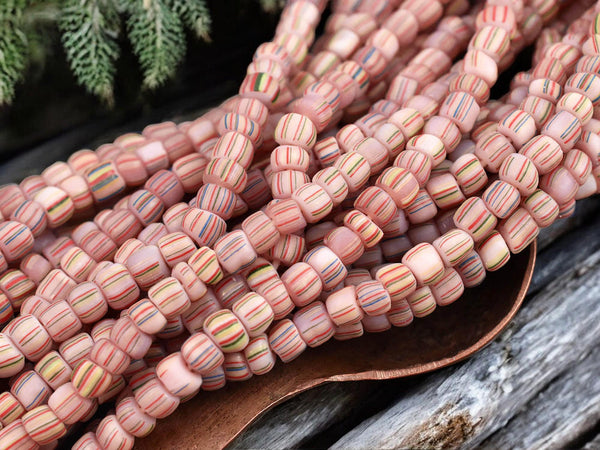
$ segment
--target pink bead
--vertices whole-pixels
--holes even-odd
[[[34,236],[28,227],[21,223],[14,221],[7,221],[0,224],[0,249],[8,261],[14,261],[21,258],[32,250],[34,241]]]
[[[237,352],[233,353],[229,353],[225,355],[225,360],[223,366],[226,380],[232,382],[246,381],[252,377],[252,373],[248,364],[242,352]]]
[[[19,185],[22,194],[26,197],[30,199],[37,192],[48,185],[41,176],[37,175],[33,175],[27,177],[23,179]],[[4,191],[0,188],[0,194]],[[17,194],[17,198],[21,198],[19,194]],[[10,200],[11,203],[17,200]],[[18,191],[12,191],[16,193]]]
[[[588,73],[579,71],[581,72],[573,74],[567,81],[565,85],[565,92],[578,93],[588,98],[595,107],[600,100],[600,77],[594,73]],[[584,103],[588,102],[583,101]]]
[[[220,310],[207,317],[204,326],[205,332],[219,347],[223,352],[228,353],[240,351],[248,344],[249,337],[245,328],[240,320],[228,310]]]
[[[452,174],[446,173],[431,179],[427,183],[426,190],[438,207],[442,209],[447,209],[459,205],[465,198],[456,180]]]
[[[510,250],[501,234],[495,230],[486,237],[486,238],[479,242],[477,246],[477,252],[481,259],[484,266],[487,271],[494,271],[499,269],[505,265],[510,258]]]
[[[541,135],[533,138],[524,145],[519,152],[521,154],[530,160],[535,166],[539,174],[543,175],[555,169],[562,162],[563,154],[561,147],[552,137]]]
[[[365,316],[357,301],[357,295],[354,286],[348,286],[332,293],[327,297],[326,304],[327,311],[334,324],[339,327],[345,325],[358,322]]]
[[[465,92],[460,91],[456,91],[450,93],[440,107],[439,115],[445,117],[453,121],[463,133],[469,132],[472,129],[479,114],[480,110],[474,97]]]
[[[351,193],[355,191],[365,184],[370,173],[370,165],[366,158],[355,152],[351,152],[344,155],[337,160],[334,165],[341,173],[348,186],[348,189]]]
[[[520,154],[511,154],[506,158],[501,167],[499,173],[500,179],[509,183],[516,187],[523,196],[527,196],[532,193],[537,187],[539,179],[537,170],[529,158]]]
[[[387,166],[389,152],[387,147],[376,139],[371,137],[366,137],[353,146],[352,151],[356,152],[365,158],[369,164],[371,172],[376,173],[380,171]]]
[[[562,88],[561,84],[549,79],[545,78],[538,78],[532,80],[529,86],[529,94],[535,96],[540,97],[554,103],[558,101],[562,94]]]
[[[71,383],[65,383],[58,387],[50,396],[48,400],[48,405],[54,412],[59,419],[66,425],[70,425],[80,420],[93,405],[93,400],[86,398],[80,396],[73,387]]]
[[[569,112],[562,110],[564,111],[558,111],[554,117],[542,128],[541,133],[554,139],[561,147],[565,152],[573,148],[573,147],[581,137],[582,129],[582,125],[579,119]]]
[[[114,325],[110,333],[110,338],[118,347],[129,355],[133,359],[138,359],[144,356],[151,343],[151,337],[148,335],[140,331],[128,317],[125,316],[118,319]]]
[[[163,222],[167,228],[170,233],[180,232],[182,228],[182,224],[183,218],[189,209],[189,206],[185,203],[181,202],[174,205],[167,209],[163,215]]]
[[[0,430],[0,446],[8,450],[34,450],[39,448],[38,444],[31,438],[24,427],[21,419],[19,419]]]
[[[217,284],[223,277],[223,273],[219,265],[217,257],[214,251],[208,247],[201,247],[192,255],[188,261],[188,263],[197,276],[206,284]]]
[[[445,273],[442,279],[436,283],[430,286],[431,292],[438,306],[445,306],[450,304],[459,299],[462,295],[464,291],[464,284],[458,273],[453,268],[448,268]]]
[[[344,225],[357,234],[361,239],[365,247],[369,248],[377,244],[383,238],[383,233],[379,227],[367,216],[358,210],[352,210],[344,216]]]
[[[379,187],[371,186],[362,192],[355,201],[355,207],[364,214],[369,216],[377,226],[382,227],[389,223],[393,218],[396,212],[396,206],[391,196],[385,191]]]
[[[412,202],[406,207],[405,211],[410,222],[413,223],[423,223],[433,218],[437,213],[437,208],[432,198],[425,189],[419,189],[418,194]]]
[[[111,373],[116,374],[123,373],[128,366],[129,366],[130,360],[129,356],[121,350],[113,343],[109,340],[105,339],[99,339],[94,345],[90,353],[89,358],[98,365]]]
[[[287,269],[282,275],[281,279],[284,284],[290,296],[296,305],[300,307],[307,305],[318,297],[322,290],[322,282],[318,272],[305,262],[298,262]]]
[[[323,246],[320,246],[310,251],[305,255],[304,262],[308,263],[319,275],[323,284],[324,289],[327,290],[337,286],[345,278],[347,271],[342,262],[336,254],[328,248]]]
[[[566,111],[578,118],[582,125],[584,125],[589,122],[593,114],[593,106],[591,100],[586,96],[577,92],[569,92],[562,96],[557,105],[557,111]]]
[[[526,198],[524,199],[523,206],[533,218],[539,227],[547,227],[555,221],[559,213],[559,207],[555,200],[548,194],[542,190],[538,189]]]
[[[323,243],[336,253],[345,265],[351,264],[361,256],[364,250],[363,243],[359,236],[350,229],[346,227],[337,227],[326,235]]]
[[[34,316],[28,315],[23,315],[14,319],[8,324],[4,330],[5,334],[8,335],[18,350],[24,354],[26,358],[34,362],[39,360],[42,356],[48,352],[52,344],[52,340],[46,330]]]
[[[0,327],[3,327],[6,323],[12,319],[14,310],[8,298],[4,293],[0,293]],[[46,302],[39,297],[33,296],[27,299],[21,306],[21,313],[23,313],[23,305],[27,300],[31,299],[35,299],[39,300],[42,305]]]
[[[198,245],[202,246],[206,245],[213,246],[217,239],[223,235],[226,229],[226,225],[223,219],[213,213],[192,207],[186,214],[183,219],[182,226],[182,230],[195,241]]]
[[[419,192],[419,184],[416,178],[407,170],[400,167],[391,167],[384,170],[377,180],[376,185],[386,191],[391,197],[397,206],[401,208],[405,208],[414,202]]]
[[[127,397],[118,402],[116,408],[116,417],[119,423],[126,432],[136,437],[144,437],[150,434],[155,428],[156,419],[144,413],[133,397]]]
[[[502,133],[494,132],[481,138],[477,143],[475,153],[487,170],[494,173],[498,172],[502,163],[507,156],[515,152],[515,149],[507,138]]]
[[[84,149],[85,150],[80,150],[74,153],[69,157],[67,161],[69,165],[73,171],[79,174],[84,174],[87,169],[100,161],[96,153],[92,150]]]
[[[438,252],[446,266],[454,266],[462,261],[473,249],[474,245],[473,240],[469,234],[464,231],[458,229],[454,229],[447,232],[443,235],[433,241],[432,244]]]
[[[417,283],[415,277],[410,269],[403,264],[396,263],[394,264],[387,264],[376,271],[375,278],[381,282],[389,294],[392,302],[401,300],[414,291]]]
[[[110,335],[113,328],[117,320],[114,319],[104,319],[94,324],[90,333],[93,340],[96,342],[102,339],[110,339]],[[123,317],[123,313],[119,316]]]
[[[206,184],[199,189],[196,197],[197,207],[203,210],[209,211],[221,217],[226,220],[230,218],[234,214],[236,206],[236,197],[234,192],[224,187],[213,184]]]
[[[169,277],[160,281],[151,287],[148,291],[148,296],[151,301],[167,319],[170,319],[181,314],[183,312],[190,306],[190,301],[185,291],[177,279]]]
[[[144,187],[160,199],[167,209],[168,208],[180,201],[184,195],[184,190],[182,185],[177,177],[172,171],[160,170],[147,180]]]
[[[71,367],[75,366],[85,358],[89,353],[93,345],[93,339],[86,333],[81,333],[60,344],[59,349],[60,354]]]
[[[114,450],[118,449],[129,450],[133,448],[134,442],[134,437],[123,429],[115,416],[111,414],[106,417],[101,421],[96,430],[96,438],[101,448],[108,450]]]
[[[187,365],[194,371],[204,376],[215,370],[223,363],[224,357],[220,349],[203,333],[196,333],[186,340],[181,349],[181,355],[185,360]]]
[[[156,222],[161,217],[165,207],[162,201],[150,191],[146,190],[137,190],[130,198],[128,204],[129,209],[142,224],[142,225],[146,226],[153,222]]]
[[[455,160],[450,169],[450,171],[454,176],[458,182],[464,194],[467,196],[473,195],[486,185],[488,179],[486,173],[477,157],[472,154],[466,154]]]
[[[108,213],[102,224],[101,229],[119,246],[129,239],[134,238],[142,231],[142,225],[135,215],[128,210],[113,210]]]
[[[299,146],[305,149],[309,149],[313,147],[316,141],[316,128],[308,118],[300,114],[291,113],[285,115],[280,119],[276,128],[274,137],[278,144],[283,145],[294,145]]]
[[[244,351],[244,357],[251,372],[255,375],[262,375],[270,371],[273,367],[275,363],[275,355],[271,350],[266,335],[260,335],[250,340],[249,344]]]
[[[142,299],[131,306],[127,312],[127,313],[135,325],[143,332],[149,335],[153,335],[163,330],[167,323],[167,320],[158,308],[149,299]]]
[[[185,193],[195,193],[202,184],[202,178],[207,162],[203,156],[196,154],[190,154],[177,159],[173,164],[172,168],[173,172],[177,177]]]
[[[480,198],[472,197],[467,200],[459,207],[454,215],[454,220],[457,227],[470,234],[476,242],[484,238],[491,230],[495,228],[497,221],[496,217],[488,210],[484,202]]]
[[[404,150],[405,146],[405,137],[401,130],[394,123],[386,122],[378,127],[373,136],[377,140],[386,148],[389,158],[394,158]]]
[[[390,116],[388,120],[400,129],[407,140],[418,134],[422,129],[424,125],[424,120],[420,112],[412,108],[403,108]]]
[[[366,281],[356,285],[356,296],[358,303],[367,315],[374,316],[385,314],[391,307],[391,299],[389,294],[382,283],[378,281]]]
[[[0,276],[0,289],[8,298],[15,309],[18,309],[24,300],[29,296],[35,294],[35,283],[22,272],[18,270],[9,270]]]
[[[293,320],[304,342],[311,347],[316,347],[322,344],[331,338],[334,332],[334,326],[328,314],[324,304],[321,302],[316,302],[303,308],[294,314]]]
[[[405,254],[402,259],[402,263],[408,267],[413,273],[417,281],[421,284],[431,284],[436,282],[443,276],[444,270],[444,264],[438,253],[432,245],[427,243],[423,243],[414,247]]]
[[[306,221],[299,205],[297,201],[293,199],[287,199],[269,203],[266,213],[280,233],[285,234],[289,234],[304,229],[306,226]]]
[[[187,261],[196,249],[195,245],[191,239],[186,235],[180,232],[176,232],[167,235],[159,239],[157,245],[166,263],[172,268],[180,262]]]
[[[168,155],[162,141],[152,139],[147,141],[135,149],[135,153],[140,159],[144,165],[147,172],[150,176],[162,169],[166,169],[170,166]]]
[[[571,201],[575,195],[579,186],[575,178],[571,175],[569,171],[563,167],[559,167],[541,178],[539,187],[550,195],[559,205],[563,205]]]
[[[539,228],[529,213],[523,208],[519,208],[508,218],[502,221],[499,226],[498,229],[512,253],[518,253],[528,246],[537,236],[539,232]]]
[[[8,331],[5,333],[0,333],[0,374],[4,379],[17,374],[23,369],[25,361],[24,355],[10,337]]]
[[[414,316],[419,318],[424,317],[432,313],[436,307],[436,301],[431,289],[429,286],[425,286],[418,289],[407,297],[407,301],[411,309]]]
[[[386,314],[382,315],[374,316],[365,316],[362,320],[362,324],[366,332],[373,333],[385,332],[391,328],[391,324]]]
[[[60,343],[70,338],[82,329],[82,324],[78,317],[70,306],[68,302],[62,300],[53,302],[49,307],[42,312],[39,319],[52,339],[56,342]]]
[[[535,122],[531,115],[520,109],[516,109],[503,117],[498,126],[498,131],[510,139],[516,149],[520,149],[523,145],[536,135],[536,127]]]
[[[269,250],[267,254],[274,264],[280,263],[286,266],[289,266],[301,260],[306,250],[306,246],[305,239],[301,236],[292,234],[288,235],[282,235],[274,247]]]
[[[156,367],[156,375],[164,387],[173,395],[182,398],[195,394],[200,388],[202,384],[202,377],[192,372],[187,366],[185,361],[180,352],[176,352],[163,359]]]
[[[105,297],[108,304],[111,308],[120,310],[129,307],[133,302],[139,298],[140,291],[133,277],[125,266],[121,264],[115,263],[99,272],[95,279],[102,292]]]
[[[119,173],[115,164],[110,161],[106,161],[98,164],[87,169],[85,176],[91,192],[96,202],[103,202],[115,197],[121,193],[125,188],[125,180]]]
[[[232,307],[232,312],[240,319],[251,338],[258,336],[265,332],[272,322],[274,318],[274,314],[273,310],[267,301],[262,297],[255,293],[251,292],[246,294],[240,299],[235,302]]]
[[[19,205],[13,212],[10,217],[11,220],[25,225],[34,237],[38,236],[47,228],[47,221],[44,209],[37,203],[28,200]]]
[[[401,44],[408,44],[416,37],[419,30],[419,20],[413,12],[407,9],[399,9],[392,14],[384,21],[383,25],[384,29],[391,31],[398,39]],[[416,2],[412,2],[416,5]]]
[[[294,200],[302,211],[305,220],[309,223],[314,223],[319,221],[331,212],[333,205],[331,197],[328,194],[321,186],[315,183],[307,183],[294,191],[292,195],[292,200]]]
[[[160,239],[168,234],[168,231],[165,225],[159,222],[156,222],[149,225],[139,233],[138,238],[140,241],[147,245],[156,245]]]
[[[142,160],[137,156],[135,152],[124,152],[117,156],[114,161],[116,168],[123,179],[127,186],[140,186],[146,181],[149,175]]]
[[[432,161],[430,157],[424,153],[414,150],[406,150],[400,153],[394,162],[394,166],[406,169],[416,178],[420,187],[423,187],[430,177],[432,165]]]
[[[69,293],[68,302],[71,307],[79,319],[84,323],[93,323],[102,318],[108,310],[108,305],[104,296],[100,288],[95,283],[85,282],[77,286]]]
[[[518,190],[511,184],[505,181],[500,180],[496,180],[485,190],[481,197],[484,201],[488,209],[497,217],[501,219],[508,217],[518,206],[521,198]]]
[[[10,391],[17,400],[22,404],[26,411],[29,411],[47,402],[48,398],[52,392],[50,388],[46,383],[37,373],[32,370],[24,372],[13,380]]]
[[[583,185],[591,173],[592,169],[592,164],[590,158],[583,152],[574,148],[565,155],[564,166],[581,186]]]

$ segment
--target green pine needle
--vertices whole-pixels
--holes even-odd
[[[27,40],[25,35],[19,28],[9,21],[0,22],[0,105],[10,104],[14,97],[16,84],[22,79],[27,64],[28,48]]]
[[[211,20],[210,14],[205,1],[203,0],[168,0],[168,6],[177,13],[186,26],[195,33],[197,37],[207,42],[210,42]]]
[[[177,13],[170,9],[164,0],[135,0],[130,9],[130,16],[127,21],[128,35],[133,47],[134,52],[138,58],[144,75],[144,85],[148,88],[153,89],[165,83],[168,79],[173,77],[176,69],[183,59],[186,49],[186,42],[182,23]]]
[[[119,46],[115,40],[118,35],[120,22],[116,6],[112,0],[64,0],[62,12],[59,22],[59,27],[62,33],[62,40],[65,51],[72,70],[79,84],[109,104],[113,104],[113,85],[115,73],[115,63],[119,55]]]

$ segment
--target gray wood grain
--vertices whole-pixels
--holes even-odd
[[[521,312],[503,334],[489,346],[464,364],[453,369],[436,374],[425,384],[405,393],[404,397],[391,407],[366,420],[335,443],[331,448],[348,449],[422,447],[435,448],[458,447],[473,448],[506,425],[513,417],[539,395],[551,381],[580,362],[600,341],[600,252],[596,252],[580,264],[572,266],[566,273],[544,289]]]

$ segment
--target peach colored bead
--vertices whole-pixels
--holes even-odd
[[[228,353],[240,351],[247,345],[249,338],[245,328],[240,320],[233,314],[229,311],[225,310],[221,310],[212,314],[205,320],[204,329],[206,333],[219,347],[224,353]]]
[[[447,152],[452,152],[461,141],[461,133],[458,127],[449,119],[439,115],[431,118],[425,125],[423,131],[428,134],[436,136],[442,141]]]
[[[155,429],[156,419],[144,413],[133,397],[126,397],[117,403],[115,415],[119,423],[126,432],[136,437],[144,437],[148,435]]]
[[[183,218],[187,212],[191,208],[185,203],[181,202],[174,205],[167,209],[163,215],[162,219],[167,229],[171,233],[180,232],[182,228],[182,224]]]
[[[396,327],[403,327],[409,325],[413,320],[414,316],[410,307],[409,303],[405,299],[401,299],[397,301],[393,301],[390,311],[386,314],[388,319],[391,324]]]
[[[214,251],[208,247],[201,247],[192,255],[188,261],[188,263],[196,275],[206,284],[217,284],[223,277],[223,273],[219,265],[217,257]]]
[[[149,176],[144,164],[141,159],[137,156],[135,152],[125,152],[120,154],[115,158],[114,163],[119,173],[122,177],[127,186],[140,186],[147,180]]]
[[[156,375],[164,387],[173,395],[182,398],[195,394],[200,388],[202,384],[202,376],[193,372],[188,368],[185,361],[180,352],[176,352],[161,360],[156,367]]]
[[[394,77],[387,92],[386,97],[387,99],[395,102],[396,104],[401,105],[405,103],[409,99],[416,94],[419,89],[419,85],[418,81],[403,75],[399,75]]]
[[[123,429],[121,425],[118,421],[115,415],[112,414],[105,417],[98,425],[95,435],[98,443],[102,449],[111,450],[132,450],[134,443],[134,437]]]
[[[30,411],[40,405],[45,404],[52,391],[43,379],[42,377],[32,370],[23,372],[12,380],[10,391],[13,396],[19,401],[26,411]]]
[[[226,380],[232,382],[246,381],[252,377],[252,373],[248,364],[242,352],[237,352],[233,353],[229,353],[225,355],[225,360],[223,366]]]
[[[512,253],[518,253],[526,248],[537,236],[539,232],[539,227],[525,208],[519,208],[508,218],[502,221],[498,227],[498,229]]]
[[[117,347],[114,343],[107,339],[101,339],[96,341],[90,353],[89,357],[92,361],[113,374],[118,374],[123,373],[130,363],[130,359],[128,355]]]
[[[0,430],[0,446],[7,450],[34,450],[39,448],[38,444],[31,438],[24,427],[21,419],[19,419]]]
[[[539,135],[527,142],[519,151],[519,153],[531,161],[535,166],[539,174],[543,175],[555,169],[562,162],[563,156],[563,152],[559,144],[554,139],[549,136]]]
[[[220,304],[224,306],[225,308],[230,309],[234,302],[235,302],[241,298],[250,291],[242,275],[236,273],[236,274],[225,276],[214,288],[214,292]]]
[[[486,270],[491,272],[499,269],[505,265],[509,260],[511,255],[510,250],[501,234],[495,230],[477,244],[477,252],[479,255]]]
[[[498,76],[498,66],[494,60],[483,51],[474,49],[469,49],[463,59],[463,71],[468,74],[474,75],[482,79],[490,86],[494,85]]]
[[[471,197],[464,202],[457,210],[454,215],[454,219],[456,226],[469,234],[477,242],[485,237],[490,231],[494,229],[497,223],[497,219],[487,208],[483,200],[477,197]]]
[[[169,233],[165,225],[159,222],[155,222],[147,226],[139,233],[138,238],[140,241],[146,245],[157,245],[158,241]]]
[[[71,290],[76,286],[76,282],[59,269],[53,269],[40,283],[36,291],[36,294],[48,301],[53,302],[67,298]]]
[[[287,170],[285,171],[273,173],[270,183],[272,192],[274,198],[281,199],[289,198],[298,188],[310,181],[310,179],[306,173],[302,171],[292,170]]]
[[[29,228],[24,224],[14,221],[7,221],[0,224],[0,249],[5,257],[9,261],[14,261],[19,259],[24,256],[32,250],[34,242],[34,236]]]
[[[380,172],[384,168],[385,168],[388,162],[388,151],[387,147],[376,139],[371,137],[366,137],[358,142],[357,144],[352,147],[352,151],[356,152],[365,158],[369,164],[370,170],[374,173]]]
[[[444,209],[451,208],[461,203],[466,199],[461,190],[456,180],[452,174],[447,173],[431,179],[427,183],[426,190],[439,208]]]
[[[366,158],[355,152],[344,154],[335,162],[334,167],[338,169],[342,175],[348,187],[348,192],[354,192],[356,191],[365,184],[370,174],[370,165]]]
[[[257,253],[263,253],[273,246],[279,238],[280,234],[275,224],[266,214],[261,211],[258,211],[251,215],[242,222],[242,228],[244,231],[246,238]],[[256,259],[256,254],[253,258]]]
[[[419,111],[412,108],[403,108],[390,116],[388,120],[400,129],[407,140],[420,133],[424,126],[424,120]]]
[[[145,226],[157,221],[161,217],[165,207],[162,201],[150,191],[143,189],[144,190],[139,190],[132,194],[127,205],[129,209],[141,223]]]
[[[13,341],[5,327],[5,333],[0,333],[0,374],[4,379],[19,373],[23,369],[25,361],[25,357],[18,347]]]
[[[140,290],[135,280],[126,267],[121,264],[115,263],[98,272],[95,281],[101,289],[104,296],[109,306],[114,309],[123,309],[128,307],[139,298]]]
[[[12,319],[14,310],[7,296],[0,292],[0,326],[4,326],[8,321]],[[27,299],[22,303],[21,307],[21,311],[23,311],[23,306],[27,300],[32,299],[39,299],[40,301],[45,303],[45,301],[38,297],[32,296]]]
[[[500,180],[496,180],[485,190],[481,197],[484,201],[488,209],[498,218],[503,219],[507,217],[518,207],[521,197],[518,190],[511,184],[505,181]]]
[[[306,251],[306,246],[305,239],[301,236],[291,234],[289,235],[282,235],[276,244],[267,253],[268,257],[275,263],[280,263],[284,265],[289,266],[297,262],[299,262]]]
[[[172,168],[173,172],[177,177],[183,188],[184,192],[189,193],[195,193],[202,184],[202,176],[207,164],[206,159],[200,155],[196,154],[190,154],[177,159],[173,164]]]
[[[379,227],[367,216],[358,210],[352,210],[344,216],[344,225],[357,234],[361,239],[365,247],[369,248],[377,244],[383,238],[383,233]]]
[[[321,187],[327,194],[330,198],[334,206],[336,206],[346,198],[348,194],[348,185],[345,180],[342,173],[337,169],[333,167],[328,167],[321,170],[313,176],[313,183]]]
[[[355,201],[355,208],[371,218],[375,224],[381,228],[390,222],[396,213],[397,209],[393,199],[387,192],[379,187],[371,186],[366,189],[359,195]]]
[[[562,85],[566,80],[567,74],[566,70],[561,61],[555,58],[547,56],[541,59],[536,65],[533,70],[532,75],[535,78],[545,78],[553,80]]]
[[[162,201],[167,209],[183,199],[184,193],[183,187],[177,176],[172,171],[160,170],[150,177],[145,184],[145,188],[150,191]]]
[[[324,189],[319,185],[315,183],[307,183],[294,191],[291,198],[297,203],[303,214],[307,223],[314,223],[319,221],[331,212],[333,205],[332,199]]]
[[[5,217],[9,217],[14,210],[22,203],[27,200],[22,191],[16,184],[8,184],[0,187],[0,213]]]
[[[573,149],[566,153],[563,165],[577,181],[579,185],[583,185],[591,173],[592,169],[592,164],[588,155],[581,151],[576,149]]]
[[[293,170],[306,171],[308,168],[310,160],[309,154],[302,147],[290,145],[282,145],[275,148],[271,154],[270,159],[271,166],[274,171]]]
[[[71,367],[75,366],[87,356],[93,345],[93,341],[90,335],[86,333],[81,333],[60,344],[59,349],[60,354]]]
[[[314,154],[319,161],[322,167],[326,167],[330,166],[340,157],[342,153],[340,148],[335,137],[331,136],[330,137],[319,140],[315,145],[313,149]],[[273,167],[273,163],[271,160],[271,164]]]
[[[561,206],[571,201],[574,197],[579,187],[576,179],[572,176],[568,170],[563,167],[558,167],[551,172],[543,176],[540,181],[540,188],[546,192]]]
[[[253,292],[249,292],[240,299],[235,302],[232,306],[232,312],[237,316],[244,326],[251,338],[258,336],[265,332],[272,322],[274,318],[274,314],[273,310],[267,301],[261,296]]]
[[[8,425],[21,417],[25,412],[25,410],[19,401],[10,392],[6,391],[0,394],[0,420],[4,428]]]
[[[121,193],[125,188],[125,181],[118,171],[116,165],[110,161],[106,161],[91,167],[86,170],[85,175],[90,190],[96,202],[102,202],[115,197]]]
[[[387,313],[391,307],[391,299],[389,294],[382,283],[378,281],[366,281],[359,283],[356,287],[356,294],[357,302],[366,314],[370,316],[376,316]]]
[[[99,162],[99,159],[97,155],[94,151],[86,149],[78,151],[74,153],[68,158],[67,162],[71,168],[75,173],[82,174],[91,166]]]
[[[483,26],[490,25],[501,28],[512,34],[514,33],[517,28],[517,20],[513,4],[509,5],[495,4],[492,3],[479,12],[476,18],[475,25],[478,29]]]
[[[381,175],[377,179],[376,186],[386,191],[399,208],[405,208],[409,205],[414,202],[419,192],[419,182],[409,171],[400,167],[389,167],[383,171]]]
[[[301,307],[306,305],[317,298],[322,290],[323,284],[319,275],[315,269],[310,265],[304,262],[298,262],[289,267],[281,276],[281,280],[284,284],[288,293],[295,305]]]
[[[559,214],[559,207],[555,200],[548,194],[540,189],[538,189],[526,198],[525,198],[522,206],[526,209],[533,218],[539,227],[546,227],[553,223],[557,218]]]
[[[336,139],[342,151],[347,153],[351,151],[360,142],[366,137],[362,131],[357,125],[353,124],[348,124],[341,128],[336,134]]]
[[[431,158],[433,167],[438,166],[446,157],[446,152],[445,147],[441,139],[434,135],[430,134],[420,134],[422,135],[415,136],[409,139],[406,144],[406,150],[415,150],[423,153]]]
[[[473,195],[481,189],[487,184],[488,178],[484,169],[477,157],[472,154],[465,154],[454,161],[451,166],[450,171],[454,176],[458,182],[464,194],[467,196]]]
[[[488,171],[496,173],[498,172],[502,163],[507,156],[515,152],[515,149],[507,138],[502,134],[497,132],[493,132],[483,137],[477,142],[476,147],[475,154]]]
[[[162,142],[157,140],[152,139],[145,142],[134,150],[136,154],[140,159],[149,175],[152,175],[162,169],[168,169],[170,164],[169,163],[168,155]]]
[[[593,105],[590,99],[586,96],[577,92],[566,92],[560,99],[556,107],[557,111],[566,111],[578,118],[582,125],[584,125],[589,122],[593,114]]]
[[[77,283],[85,281],[96,266],[96,262],[88,255],[84,251],[77,247],[72,247],[61,257],[60,265],[63,271],[73,280]]]
[[[118,347],[129,355],[133,359],[139,359],[144,356],[151,344],[152,338],[148,335],[140,331],[135,325],[131,319],[126,316],[123,316],[116,320],[110,332],[110,338]]]
[[[185,215],[182,222],[182,231],[194,240],[199,246],[213,246],[217,239],[223,235],[226,229],[226,225],[225,221],[215,214],[211,212],[195,208],[191,208]]]
[[[169,275],[169,269],[160,252],[156,246],[135,246],[139,247],[133,250],[126,260],[126,266],[134,280],[142,289],[146,290],[158,281]]]
[[[329,316],[327,310],[322,302],[315,302],[301,309],[294,314],[293,320],[302,339],[309,347],[316,347],[322,344],[331,338],[334,333],[334,325]]]
[[[510,46],[510,37],[509,32],[502,28],[494,26],[486,25],[486,26],[479,28],[469,43],[469,49],[475,49],[483,52],[498,64],[507,53]]]
[[[581,136],[582,130],[582,125],[579,119],[569,112],[563,110],[556,113],[554,117],[546,123],[546,125],[542,128],[541,133],[554,139],[561,147],[565,152],[573,148]]]
[[[464,291],[464,285],[462,280],[457,271],[451,268],[447,268],[442,279],[429,287],[437,305],[442,306],[448,305],[459,299],[462,295]]]
[[[504,134],[512,143],[515,148],[519,149],[527,142],[536,135],[536,127],[535,122],[532,116],[523,110],[516,109],[503,117],[498,126],[498,132]]]
[[[335,327],[334,339],[341,341],[347,340],[359,337],[364,334],[364,329],[362,324],[359,320],[359,322],[351,323],[340,326]]]
[[[47,224],[47,218],[44,209],[38,204],[32,201],[28,200],[17,207],[10,216],[10,220],[23,224],[27,227],[33,236],[36,237],[46,230]],[[17,239],[17,243],[21,241]]]
[[[159,239],[157,245],[166,263],[171,267],[173,267],[179,263],[185,261],[187,261],[196,249],[195,245],[191,239],[186,235],[180,232],[174,232],[176,233],[171,233]]]
[[[403,299],[415,290],[417,283],[416,279],[411,270],[406,265],[398,263],[387,264],[376,271],[375,276],[376,279],[381,282],[389,294],[392,302],[398,301]]]
[[[357,302],[357,294],[354,286],[347,286],[330,294],[327,298],[325,303],[328,314],[331,319],[336,326],[340,326],[360,321],[364,316],[363,310],[359,306]]]
[[[431,284],[437,282],[442,276],[444,272],[444,265],[440,256],[434,247],[428,243],[421,243],[414,247],[405,254],[402,259],[402,263],[410,269],[418,283],[423,284]]]
[[[459,229],[454,229],[445,233],[441,236],[435,239],[432,244],[438,252],[446,266],[454,266],[462,261],[473,249],[474,245],[473,240],[469,234]]]
[[[68,302],[64,300],[59,301],[55,301],[46,309],[40,315],[40,321],[52,339],[56,342],[60,343],[73,336],[82,329],[82,323],[70,306]]]
[[[93,325],[90,334],[95,343],[101,339],[109,339],[112,329],[116,322],[116,319],[104,319]],[[123,317],[122,313],[119,317]]]
[[[437,208],[431,197],[425,189],[419,189],[418,194],[414,200],[404,209],[410,222],[414,224],[426,222],[434,217],[437,213]]]
[[[439,115],[453,121],[463,133],[469,132],[473,127],[480,111],[480,109],[474,97],[467,93],[462,91],[456,91],[450,93],[440,107]]]
[[[18,270],[9,270],[0,276],[0,289],[8,298],[10,302],[15,309],[18,309],[24,300],[29,296],[35,294],[35,283],[22,272]]]
[[[433,312],[436,307],[436,301],[429,286],[424,286],[419,288],[407,297],[407,301],[414,316],[420,318],[425,317]],[[438,278],[441,280],[442,277]]]
[[[4,332],[10,339],[14,346],[28,359],[35,362],[48,352],[52,344],[52,340],[46,330],[34,316],[28,315],[22,315],[14,319],[5,327]],[[17,353],[12,349],[12,345],[10,345],[8,340],[5,347],[8,356],[4,358],[6,365],[10,361],[18,365],[19,358]]]
[[[499,173],[500,179],[509,183],[516,187],[523,196],[528,196],[536,189],[539,181],[539,176],[537,170],[531,160],[520,154],[511,154],[506,158],[501,167]]]
[[[318,274],[323,284],[323,289],[328,290],[338,285],[345,278],[347,271],[343,263],[335,253],[327,247],[323,246],[320,246],[308,251],[304,257],[304,262],[308,263]]]
[[[160,281],[151,287],[148,291],[148,296],[150,300],[168,320],[181,314],[183,312],[190,306],[190,300],[185,291],[177,279],[169,277]]]
[[[263,334],[252,339],[250,341],[244,352],[244,357],[251,372],[255,375],[262,375],[269,372],[273,367],[276,361],[274,353],[271,350],[266,335]]]
[[[384,145],[388,153],[390,159],[395,157],[403,151],[405,147],[405,138],[401,130],[395,124],[388,122],[384,122],[375,132],[373,136],[374,138]]]
[[[345,265],[351,264],[355,261],[362,255],[364,248],[362,241],[359,236],[347,227],[337,227],[327,234],[322,243],[337,254]]]
[[[208,374],[217,368],[223,363],[224,357],[220,349],[203,333],[195,333],[185,341],[181,348],[181,353],[187,364],[192,370],[204,376]]]
[[[483,105],[489,100],[490,92],[489,86],[480,78],[474,75],[465,73],[457,76],[452,79],[447,89],[450,92],[464,91],[472,95],[476,100],[479,105]]]

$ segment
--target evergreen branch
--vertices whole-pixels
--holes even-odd
[[[260,0],[260,3],[263,10],[264,11],[268,13],[273,14],[279,11],[283,8],[285,1],[283,0]]]
[[[176,13],[189,29],[193,31],[197,36],[207,42],[210,42],[211,20],[210,14],[206,4],[205,0],[168,0],[168,6]]]
[[[128,33],[134,52],[138,58],[144,74],[144,85],[152,90],[161,85],[168,79],[174,76],[176,68],[180,63],[185,55],[186,45],[182,23],[178,15],[168,7],[164,0],[134,0],[127,23]]]
[[[120,26],[118,13],[112,0],[64,0],[59,26],[62,33],[62,40],[66,55],[72,70],[79,84],[84,86],[88,91],[110,104],[113,102],[113,84],[115,72],[115,62],[119,55],[119,47],[115,40]]]
[[[28,49],[28,43],[25,34],[15,25],[8,20],[0,22],[0,105],[9,104],[14,97],[16,84],[23,78],[24,72],[27,65]]]

